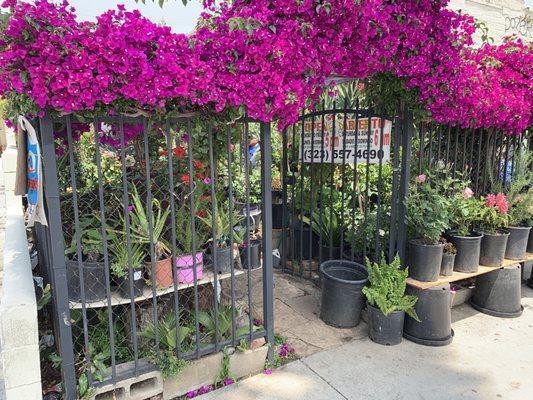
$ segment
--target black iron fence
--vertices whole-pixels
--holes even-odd
[[[179,360],[195,358],[261,337],[273,344],[272,259],[271,216],[271,190],[261,190],[271,186],[271,125],[248,122],[208,122],[192,115],[154,122],[144,117],[102,116],[88,120],[69,116],[53,119],[48,115],[40,120],[40,139],[43,157],[44,189],[48,227],[38,225],[35,231],[42,265],[53,290],[56,338],[60,352],[65,398],[74,399],[83,388],[111,382],[142,373],[141,359],[147,358],[170,374]],[[261,151],[256,151],[254,137],[261,143]],[[126,362],[129,368],[117,368]]]
[[[319,266],[323,261],[334,259],[355,260],[363,263],[366,258],[375,259],[383,253],[391,260],[397,252],[404,259],[406,238],[404,200],[408,190],[412,139],[415,133],[410,113],[394,116],[379,115],[368,109],[359,108],[359,103],[346,100],[329,108],[324,105],[320,110],[302,115],[298,123],[283,131],[283,181],[280,224],[273,227],[278,229],[283,250],[281,264],[282,271],[313,279],[320,279]]]

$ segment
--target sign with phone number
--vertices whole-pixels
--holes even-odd
[[[356,160],[358,164],[363,163],[376,164],[380,162],[387,162],[390,158],[390,149],[392,122],[378,117],[369,118],[359,118],[356,122],[355,115],[348,115],[345,121],[344,114],[337,114],[334,122],[334,115],[326,115],[324,119],[324,127],[322,131],[322,120],[315,120],[313,125],[313,121],[309,120],[304,122],[303,146],[300,156],[302,162],[309,163],[332,163],[338,163],[355,164]],[[332,128],[335,123],[335,130]]]

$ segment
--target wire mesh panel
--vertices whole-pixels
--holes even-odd
[[[409,114],[401,118],[375,114],[370,110],[360,108],[358,102],[351,104],[347,100],[301,116],[298,123],[286,129],[283,133],[283,221],[283,248],[282,267],[283,271],[312,279],[319,279],[318,266],[324,261],[333,259],[350,260],[363,263],[366,257],[376,260],[382,253],[391,260],[397,252],[403,257],[405,244],[404,207],[403,203],[409,178],[410,139],[412,127]]]
[[[262,290],[272,293],[269,281],[271,262],[263,253],[271,250],[271,241],[265,233],[270,227],[271,196],[261,189],[271,178],[265,163],[270,163],[270,131],[268,125],[245,121],[229,123],[206,122],[192,116],[154,122],[143,117],[101,116],[89,120],[66,116],[55,120],[46,117],[41,122],[42,145],[48,149],[44,153],[45,191],[50,225],[47,234],[61,242],[63,246],[47,249],[52,255],[46,264],[54,287],[59,325],[63,330],[61,348],[67,391],[79,390],[106,382],[116,382],[125,369],[116,367],[127,362],[127,373],[140,374],[147,359],[162,370],[164,376],[170,376],[178,370],[182,362],[265,336],[272,340],[272,312]],[[54,284],[54,278],[65,277],[65,288]],[[47,240],[46,235],[40,235],[40,242]],[[62,298],[66,307],[60,311]],[[266,150],[259,148],[264,141]]]
[[[419,150],[417,168],[419,174],[427,168],[439,168],[445,170],[453,177],[468,180],[475,193],[484,194],[496,190],[501,190],[510,183],[511,177],[514,169],[519,162],[524,162],[521,151],[530,147],[529,136],[526,132],[519,136],[506,135],[504,132],[491,129],[471,129],[433,124],[421,124],[418,128],[417,146]]]

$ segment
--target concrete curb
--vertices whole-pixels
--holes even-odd
[[[22,202],[20,196],[14,196],[14,182],[16,159],[16,148],[12,145],[7,148],[2,157],[3,171],[2,171],[5,184],[5,240],[3,246],[3,264],[2,291],[0,301],[0,340],[2,352],[2,361],[4,369],[5,393],[6,400],[33,400],[42,398],[39,354],[37,308],[31,265],[28,249]]]

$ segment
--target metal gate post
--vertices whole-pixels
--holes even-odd
[[[273,298],[273,285],[272,232],[272,175],[271,171],[272,165],[271,123],[261,123],[260,132],[261,147],[262,187],[262,218],[263,230],[262,234],[263,258],[263,315],[267,341],[270,345],[268,354],[269,360],[272,360],[274,352],[274,326],[273,307],[274,303]]]
[[[69,305],[64,243],[60,206],[59,192],[53,126],[53,122],[48,112],[40,120],[41,147],[43,160],[43,184],[44,198],[46,203],[48,224],[47,235],[50,241],[49,256],[51,280],[53,287],[53,299],[56,312],[57,324],[56,338],[62,360],[62,379],[64,386],[64,398],[68,400],[75,400],[77,397],[76,378],[70,312]]]
[[[403,113],[402,123],[403,127],[402,132],[402,158],[399,199],[398,228],[398,233],[397,250],[401,259],[402,265],[406,265],[406,239],[407,235],[406,212],[405,200],[409,191],[411,150],[413,134],[413,117],[411,111],[408,110]]]

